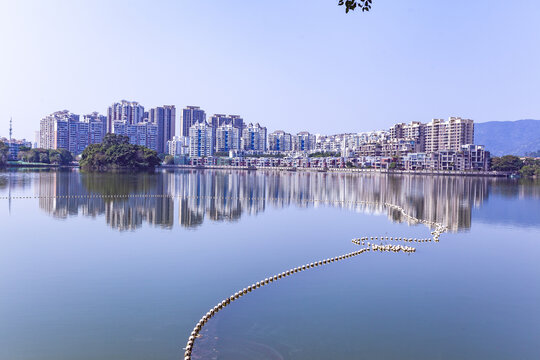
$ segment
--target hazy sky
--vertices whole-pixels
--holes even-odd
[[[259,122],[272,131],[278,129],[294,132],[306,130],[316,133],[356,132],[385,128],[396,122],[427,121],[435,117],[461,116],[483,121],[540,118],[540,2],[536,0],[462,0],[444,1],[422,0],[374,0],[372,12],[346,14],[335,0],[259,0],[83,1],[45,1],[1,0],[0,8],[0,136],[7,136],[10,115],[15,121],[14,137],[32,139],[42,117],[57,110],[67,109],[79,114],[95,111],[105,113],[108,105],[122,99],[138,101],[148,108],[165,104],[202,106],[207,112],[241,114],[247,122]]]

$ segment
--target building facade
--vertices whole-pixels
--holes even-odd
[[[180,136],[190,136],[190,129],[193,124],[199,123],[206,122],[206,115],[205,111],[201,109],[197,106],[188,106],[182,110],[181,123]]]
[[[51,114],[47,116],[40,121],[40,147],[47,149],[63,149],[71,151],[75,155],[80,154],[88,144],[88,124],[79,122],[79,115],[73,114],[67,110],[63,110]]]
[[[313,150],[315,149],[316,139],[315,135],[310,134],[309,132],[303,131],[304,132],[299,132],[293,139],[293,147],[295,151],[308,151]]]
[[[146,121],[135,124],[129,124],[127,121],[115,120],[112,125],[113,133],[118,135],[127,136],[130,144],[144,146],[152,150],[157,151],[158,130],[157,125]]]
[[[473,144],[474,142],[474,124],[473,120],[467,119],[462,119],[458,117],[451,117],[447,122],[442,119],[434,119],[425,125],[425,132],[424,139],[425,147],[424,151],[429,153],[441,150],[447,150],[460,151],[462,145]]]
[[[168,141],[172,139],[175,135],[176,113],[176,109],[174,105],[166,105],[154,108],[149,110],[148,115],[148,120],[152,123],[156,125],[158,130],[157,139],[157,153],[165,153],[168,151],[167,147]]]
[[[245,127],[242,132],[241,146],[242,150],[261,152],[266,151],[267,135],[267,131],[266,127],[261,127],[258,123],[254,124],[250,124]]]
[[[125,121],[129,124],[136,124],[143,121],[145,114],[144,107],[137,102],[133,101],[121,100],[120,102],[114,103],[108,108],[107,117],[107,132],[112,132],[112,123],[115,121]]]
[[[232,122],[228,124],[224,124],[218,127],[215,132],[216,136],[215,145],[215,152],[228,152],[232,150],[239,150],[241,143],[241,130],[233,125]]]
[[[215,114],[210,117],[209,121],[209,125],[215,128],[217,128],[224,125],[231,125],[236,128],[241,130],[244,126],[244,122],[242,118],[238,115],[229,115],[219,114]]]
[[[171,140],[168,141],[168,154],[174,156],[174,157],[185,156],[189,156],[190,149],[189,144],[190,146],[189,137],[178,136],[174,136]]]
[[[88,124],[88,144],[96,144],[102,142],[107,132],[107,117],[96,112],[91,113],[83,116],[81,121]]]
[[[212,156],[214,153],[214,133],[213,128],[205,121],[203,122],[198,122],[191,126],[189,130],[189,138],[190,146],[189,157],[203,157]]]
[[[404,169],[409,170],[432,170],[455,171],[489,171],[489,165],[490,153],[481,145],[468,144],[461,146],[459,151],[451,150],[441,150],[429,153],[425,152],[421,153],[408,153],[402,160]]]
[[[281,130],[278,130],[273,132],[268,135],[268,149],[272,151],[279,151],[281,152],[292,151],[293,147],[292,135]]]

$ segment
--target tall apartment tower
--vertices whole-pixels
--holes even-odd
[[[157,153],[165,153],[168,151],[167,146],[168,141],[172,139],[175,135],[176,113],[176,109],[174,105],[163,105],[165,106],[158,107],[151,109],[148,113],[148,117],[149,121],[157,126]]]
[[[268,135],[268,149],[272,151],[291,151],[293,147],[292,135],[281,130],[278,130],[273,132]]]
[[[88,145],[88,127],[79,123],[79,115],[72,114],[67,110],[63,110],[51,114],[47,116],[40,121],[40,147],[47,149],[65,149],[70,151],[75,154],[79,154]]]
[[[235,127],[231,124],[224,124],[216,128],[215,134],[216,132],[215,149],[218,152],[227,152],[231,150],[239,150],[241,141],[241,130]]]
[[[99,112],[94,112],[90,114],[84,115],[81,121],[88,124],[88,144],[94,144],[101,143],[107,132],[107,117],[98,113]]]
[[[316,139],[315,135],[310,134],[309,132],[303,131],[304,132],[299,132],[293,139],[293,146],[294,150],[299,151],[304,151],[313,150],[315,147]]]
[[[112,132],[112,122],[119,120],[125,121],[129,124],[136,124],[143,121],[145,112],[144,107],[137,102],[133,101],[121,100],[122,102],[114,103],[108,108],[107,119],[107,132]]]
[[[181,136],[190,136],[190,130],[191,126],[195,124],[200,123],[206,122],[206,115],[205,111],[201,109],[197,106],[188,106],[182,110],[181,127]]]
[[[189,138],[190,146],[189,157],[199,157],[212,156],[214,152],[214,132],[212,127],[205,121],[203,122],[198,122],[191,126],[189,130]]]
[[[129,143],[135,145],[141,145],[153,150],[157,151],[158,126],[154,124],[146,121],[135,124],[130,124],[124,120],[117,120],[112,123],[113,132],[114,134],[126,136],[129,138]]]
[[[209,125],[216,128],[223,125],[231,125],[236,128],[242,130],[244,126],[244,122],[242,118],[238,115],[227,115],[229,116],[222,114],[215,114],[211,116],[209,121]]]
[[[441,150],[447,150],[460,151],[462,145],[473,144],[474,142],[474,124],[473,120],[467,119],[462,119],[458,117],[450,117],[446,123],[443,119],[434,119],[429,123],[425,125],[425,152],[431,153]]]
[[[262,127],[258,124],[251,124],[251,123],[245,127],[242,132],[241,147],[243,150],[254,151],[266,151],[267,139],[267,131],[266,127]]]
[[[405,140],[414,141],[415,145],[415,152],[425,152],[425,129],[426,125],[420,122],[414,121],[408,124],[402,123],[395,124],[389,131],[390,140],[399,140],[403,139]]]

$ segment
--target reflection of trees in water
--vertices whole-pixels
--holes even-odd
[[[174,221],[174,202],[171,198],[150,197],[146,195],[154,195],[163,193],[164,189],[163,177],[158,174],[140,173],[80,173],[76,171],[68,172],[51,172],[38,177],[37,181],[38,195],[44,197],[39,199],[40,207],[55,217],[64,218],[82,213],[82,215],[94,217],[104,215],[107,223],[112,227],[121,230],[133,230],[139,228],[145,222],[167,228],[172,228]],[[90,197],[96,195],[144,195],[144,197],[118,198]],[[73,197],[61,198],[68,195],[75,195],[83,197]]]
[[[144,172],[130,172],[120,171],[118,172],[107,172],[103,173],[97,172],[80,172],[80,178],[87,193],[93,193],[103,195],[117,195],[144,194],[155,193],[157,183],[162,179],[161,174]]]
[[[500,181],[495,181],[490,184],[490,191],[494,194],[509,198],[521,197],[540,198],[540,179],[497,179]]]
[[[164,171],[153,173],[81,173],[73,171],[50,171],[27,174],[27,179],[32,179],[37,195],[48,197],[39,200],[41,208],[54,216],[62,218],[81,213],[86,216],[105,215],[108,225],[121,230],[138,228],[145,222],[169,228],[173,227],[175,216],[182,227],[196,227],[201,225],[206,217],[214,221],[236,221],[244,214],[256,214],[265,210],[268,205],[279,208],[293,205],[302,207],[325,206],[341,207],[371,213],[386,213],[390,220],[396,222],[408,221],[399,213],[384,207],[384,203],[396,204],[404,208],[407,213],[414,217],[444,224],[453,231],[470,228],[472,207],[481,205],[488,197],[490,193],[508,197],[526,196],[540,198],[540,185],[538,181],[517,181],[505,179],[467,177],[436,177],[405,175],[396,175],[301,172],[261,171],[200,171],[196,170]],[[103,195],[121,195],[130,197],[118,198],[84,197],[84,195]],[[354,204],[361,201],[375,202],[381,205],[366,205]],[[59,198],[67,195],[83,195],[77,198]],[[23,180],[14,181],[22,187]],[[17,179],[22,174],[15,173]]]
[[[47,169],[37,169],[33,170],[27,169],[22,169],[15,171],[11,170],[9,171],[0,169],[0,189],[23,190],[32,186],[33,180],[38,173],[43,172],[50,171]]]

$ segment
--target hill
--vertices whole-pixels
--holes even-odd
[[[475,143],[481,145],[485,145],[487,150],[489,150],[493,156],[500,156],[509,154],[513,155],[522,156],[526,153],[540,150],[540,120],[526,119],[528,120],[508,121],[496,121],[480,123],[475,123]]]

